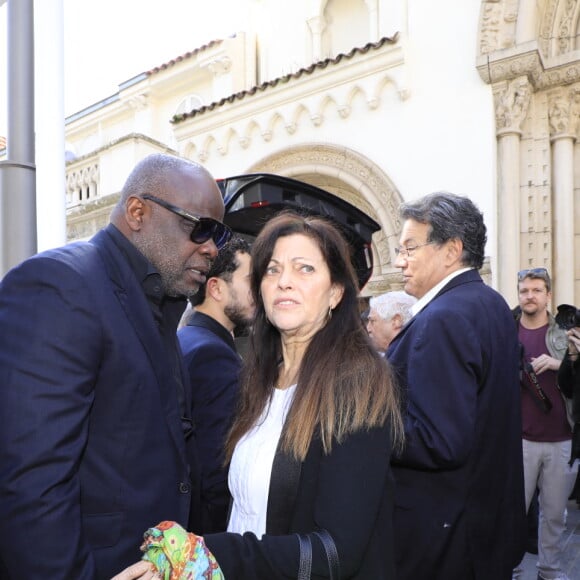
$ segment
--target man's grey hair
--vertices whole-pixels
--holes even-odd
[[[486,228],[483,218],[483,214],[469,198],[446,192],[435,192],[415,201],[403,204],[400,209],[400,214],[403,220],[409,219],[431,226],[427,241],[437,244],[442,244],[452,239],[459,239],[463,244],[462,264],[467,267],[481,268],[483,264],[486,239]]]
[[[403,291],[391,291],[375,297],[371,297],[369,301],[369,305],[372,310],[375,310],[382,319],[387,321],[397,314],[401,315],[402,323],[405,324],[412,316],[410,308],[416,303],[417,299]]]

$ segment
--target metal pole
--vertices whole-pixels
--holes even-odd
[[[0,163],[0,204],[1,274],[6,273],[10,268],[37,252],[36,217],[35,141],[34,124],[34,21],[33,0],[7,0],[8,73],[7,158]]]

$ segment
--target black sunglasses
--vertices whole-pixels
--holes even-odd
[[[212,218],[204,217],[198,217],[180,208],[154,196],[145,193],[142,198],[153,202],[173,213],[195,224],[190,235],[191,241],[197,244],[202,244],[206,242],[211,238],[214,242],[219,251],[232,237],[232,231],[228,226]]]
[[[546,268],[534,268],[532,269],[525,269],[518,272],[518,281],[523,281],[526,277],[537,278],[541,278],[545,280],[549,280],[549,276],[548,272]]]

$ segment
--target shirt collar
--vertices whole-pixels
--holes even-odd
[[[128,238],[124,235],[111,223],[109,226],[109,232],[115,243],[126,259],[130,267],[143,289],[147,297],[159,304],[163,298],[164,293],[160,274],[144,255],[132,244]]]
[[[410,308],[412,315],[414,316],[420,312],[439,292],[449,281],[463,273],[473,269],[472,267],[466,267],[455,271],[448,275],[431,289]]]

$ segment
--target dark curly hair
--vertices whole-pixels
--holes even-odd
[[[237,258],[237,253],[250,254],[250,244],[244,239],[238,236],[234,236],[224,247],[220,249],[216,258],[212,263],[211,267],[205,279],[215,277],[220,278],[227,282],[231,280],[233,273],[239,268],[240,264]],[[206,294],[206,284],[202,284],[197,293],[190,297],[190,302],[192,306],[196,306],[204,302]]]

